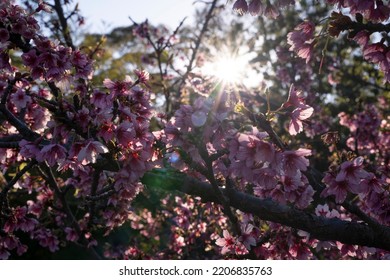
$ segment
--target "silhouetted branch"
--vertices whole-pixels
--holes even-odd
[[[390,228],[382,225],[375,229],[365,224],[333,218],[330,219],[314,215],[303,210],[297,209],[286,205],[282,205],[270,199],[261,199],[245,193],[232,189],[220,189],[229,200],[231,206],[244,212],[253,214],[263,220],[274,222],[279,224],[308,232],[312,238],[320,240],[332,240],[339,241],[346,244],[357,245],[379,248],[390,251]],[[211,184],[199,181],[183,174],[178,174],[173,178],[174,184],[169,184],[169,189],[171,192],[174,185],[176,190],[187,194],[201,197],[204,202],[210,201],[218,203],[219,199],[216,195]],[[160,177],[161,175],[148,171],[147,176],[152,176],[143,182],[147,185],[152,181],[154,176]],[[168,182],[166,173],[163,179]]]
[[[66,215],[72,226],[80,237],[81,241],[85,248],[87,248],[96,259],[100,259],[102,258],[96,251],[93,246],[89,246],[89,241],[85,238],[84,233],[79,224],[71,209],[65,196],[64,192],[62,192],[57,183],[50,167],[46,163],[42,163],[39,167],[40,167],[40,171],[42,176],[48,184],[51,189],[53,190],[60,201],[62,206],[62,210]]]
[[[55,0],[54,3],[55,3],[53,7],[55,10],[58,16],[61,27],[62,34],[63,34],[66,45],[70,47],[74,50],[75,48],[73,41],[70,35],[70,30],[67,22],[67,18],[65,17],[62,5],[60,0]]]
[[[18,180],[27,172],[37,163],[36,160],[32,160],[15,175],[4,187],[1,191],[0,196],[0,215],[1,215],[3,210],[3,206],[7,198],[7,195],[8,193]]]

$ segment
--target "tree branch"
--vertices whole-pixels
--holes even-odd
[[[2,190],[0,194],[0,216],[2,213],[3,209],[3,205],[4,205],[7,198],[7,195],[10,190],[19,179],[27,172],[37,163],[36,160],[32,160],[21,170],[14,176]]]
[[[6,120],[18,130],[24,137],[25,138],[30,141],[33,141],[39,137],[39,135],[31,130],[30,129],[27,125],[13,115],[7,108],[5,104],[0,104],[0,112],[5,116]]]
[[[286,205],[282,205],[270,199],[261,199],[245,193],[232,189],[220,189],[229,200],[231,206],[244,212],[253,214],[263,220],[274,222],[310,233],[311,237],[320,240],[332,240],[339,241],[346,244],[357,245],[379,248],[390,251],[390,228],[382,225],[375,229],[367,225],[351,221],[346,221],[336,218],[331,219],[320,217],[302,210],[291,207]],[[167,188],[169,191],[176,190],[184,193],[201,197],[203,201],[219,202],[219,198],[215,194],[213,188],[209,183],[201,182],[182,173],[178,172],[171,176],[166,173],[152,172],[147,173],[142,180],[147,186]]]
[[[70,34],[69,25],[68,27],[67,19],[64,14],[63,8],[60,0],[55,0],[54,8],[58,16],[61,27],[61,30],[63,34],[65,41],[66,45],[72,48],[73,51],[75,48],[71,37]]]
[[[205,34],[207,30],[214,11],[216,7],[218,0],[214,0],[211,4],[211,5],[206,16],[205,21],[199,34],[195,43],[191,57],[187,66],[186,71],[181,79],[181,83],[180,83],[178,92],[176,97],[178,98],[180,95],[180,89],[185,83],[188,76],[192,70],[193,69],[193,65],[196,60],[196,58],[200,45]]]
[[[89,246],[89,242],[84,236],[83,231],[80,226],[69,205],[64,193],[60,190],[50,167],[46,163],[42,163],[40,166],[41,175],[42,175],[50,187],[55,193],[60,200],[62,205],[62,209],[65,213],[72,226],[76,231],[80,238],[85,248],[87,248],[96,259],[101,259],[101,257],[93,247]]]

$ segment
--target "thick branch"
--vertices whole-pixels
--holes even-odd
[[[374,229],[370,226],[352,221],[346,221],[336,218],[330,219],[313,215],[307,212],[285,205],[281,205],[270,199],[261,199],[245,193],[235,190],[231,190],[221,189],[225,196],[229,198],[231,206],[245,212],[254,214],[263,220],[274,222],[310,233],[311,237],[321,240],[335,240],[347,244],[357,245],[380,248],[390,251],[390,228],[382,225]],[[162,176],[156,173],[148,173],[149,179],[144,181],[145,184],[161,181],[167,182],[170,192],[174,186],[176,190],[187,194],[199,196],[205,201],[219,202],[211,185],[194,179],[183,174],[168,178],[166,174]]]
[[[8,142],[0,141],[0,148],[10,148],[14,149],[19,147],[19,142]]]

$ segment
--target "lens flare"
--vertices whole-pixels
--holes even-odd
[[[248,62],[248,58],[244,56],[237,56],[226,54],[224,54],[207,63],[206,63],[202,69],[202,72],[206,75],[215,77],[225,83],[232,84],[240,84],[245,76],[245,72],[249,66]]]
[[[240,51],[231,51],[226,48],[226,49],[220,51],[216,51],[203,66],[201,69],[201,73],[204,75],[214,77],[224,84],[227,85],[232,85],[253,84],[253,80],[258,78],[249,62],[256,56],[253,52],[244,51],[242,48]]]

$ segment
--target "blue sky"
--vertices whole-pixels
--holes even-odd
[[[75,0],[74,3],[79,2],[79,7],[86,20],[86,25],[89,31],[98,32],[106,32],[115,27],[130,25],[129,15],[135,22],[143,22],[147,17],[152,24],[164,23],[173,29],[176,28],[183,18],[187,16],[186,23],[191,23],[196,8],[201,6],[204,4],[194,4],[194,0],[107,0]]]

